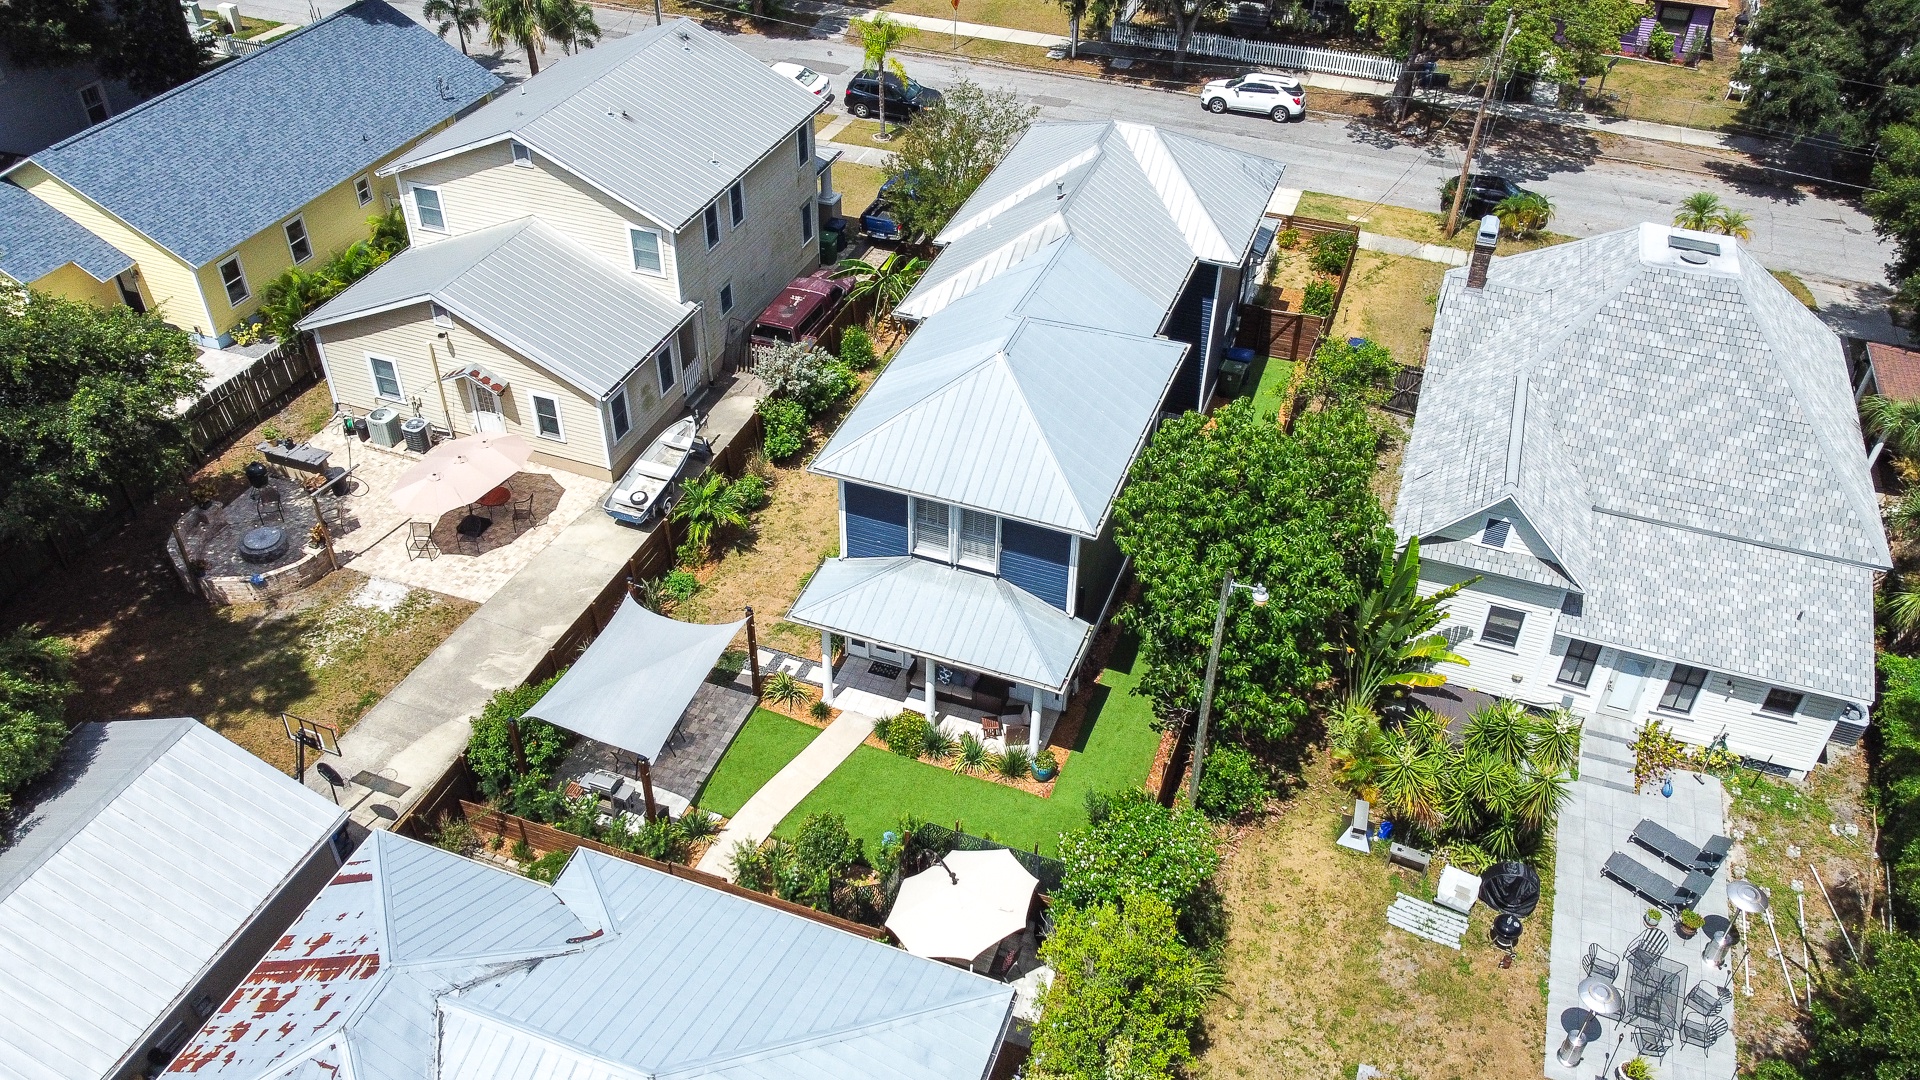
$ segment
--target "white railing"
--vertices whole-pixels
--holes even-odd
[[[1193,33],[1189,43],[1189,52],[1197,55],[1230,59],[1250,64],[1389,82],[1398,80],[1403,65],[1391,58],[1294,45],[1251,40],[1207,33]],[[1137,27],[1126,23],[1116,23],[1107,34],[1111,43],[1176,52],[1178,47],[1178,35],[1175,31]]]

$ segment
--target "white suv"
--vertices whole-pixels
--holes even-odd
[[[1210,82],[1199,91],[1202,104],[1209,111],[1217,114],[1233,111],[1265,115],[1280,123],[1305,117],[1304,88],[1298,80],[1290,76],[1256,72],[1234,78]]]

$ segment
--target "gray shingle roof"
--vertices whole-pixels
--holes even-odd
[[[658,221],[679,229],[719,196],[738,177],[825,106],[822,101],[700,25],[682,17],[568,57],[416,147],[382,171],[390,173],[511,136]]]
[[[879,641],[949,664],[992,673],[1031,686],[1063,691],[1094,628],[1001,579],[907,556],[888,558],[828,558],[810,579],[788,615],[791,622]]]
[[[132,259],[67,217],[47,203],[11,183],[0,181],[0,274],[27,285],[71,262],[102,283],[132,267]]]
[[[495,91],[503,81],[381,0],[361,1],[33,155],[35,163],[191,265],[202,266]]]
[[[674,302],[590,252],[538,218],[528,217],[476,232],[407,249],[304,319],[303,329],[323,328],[394,308],[432,300],[588,395],[601,399],[610,393],[695,311],[694,305]]]
[[[1601,640],[1767,680],[1862,699],[1872,695],[1871,595],[1854,587],[1860,575],[1889,564],[1840,345],[1757,261],[1726,237],[1694,237],[1721,245],[1721,254],[1691,266],[1667,242],[1674,229],[1646,226],[1494,261],[1486,290],[1466,289],[1464,270],[1451,271],[1444,284],[1395,519],[1400,535],[1431,535],[1510,496],[1587,595],[1581,627]],[[1755,604],[1734,604],[1724,593],[1733,551],[1775,572]],[[1752,606],[1745,619],[1726,618],[1716,629],[1676,622],[1675,608],[1705,616]],[[1434,545],[1422,553],[1444,561],[1450,545]],[[1818,619],[1798,613],[1824,604]]]

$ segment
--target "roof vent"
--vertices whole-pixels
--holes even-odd
[[[1056,190],[1056,200],[1064,199],[1064,182],[1057,180],[1055,184]]]
[[[1670,234],[1667,242],[1669,248],[1677,251],[1680,259],[1690,265],[1702,266],[1707,264],[1710,260],[1721,255],[1720,244],[1691,237]]]

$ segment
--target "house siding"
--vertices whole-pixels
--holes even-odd
[[[333,399],[362,413],[379,405],[367,361],[369,354],[393,360],[399,370],[404,396],[419,403],[420,413],[434,423],[448,427],[458,436],[476,431],[464,393],[456,381],[436,386],[435,365],[443,375],[461,363],[481,363],[509,383],[500,401],[507,430],[524,437],[541,463],[599,479],[612,479],[603,428],[602,405],[456,317],[447,342],[440,341],[427,304],[422,303],[323,328],[317,334]],[[565,443],[537,435],[531,393],[550,395],[558,402]],[[646,423],[636,416],[636,428]]]
[[[1075,586],[1074,615],[1091,623],[1098,619],[1124,564],[1124,558],[1114,539],[1115,525],[1111,518],[1098,540],[1080,540]]]
[[[134,260],[142,288],[150,309],[169,323],[193,333],[211,336],[213,324],[192,267],[32,162],[23,163],[9,178]]]
[[[1442,633],[1459,626],[1472,634],[1453,650],[1470,661],[1466,667],[1446,663],[1438,667],[1449,681],[1488,693],[1542,705],[1558,704],[1560,693],[1539,676],[1553,640],[1562,590],[1490,575],[1462,591],[1444,605],[1448,615],[1439,628]],[[1519,638],[1513,649],[1480,640],[1490,608],[1496,605],[1524,612]],[[1418,591],[1427,596],[1447,586],[1476,576],[1443,563],[1423,562]]]
[[[34,290],[56,296],[88,302],[107,307],[120,304],[123,300],[113,278],[101,283],[73,263],[68,263],[30,283]]]
[[[906,555],[909,551],[908,520],[908,496],[848,482],[841,485],[843,496],[843,526],[846,543],[845,554],[849,557],[885,557]]]
[[[1063,610],[1069,610],[1069,586],[1072,539],[1066,534],[1003,518],[1001,524],[1000,576],[1010,583]]]

